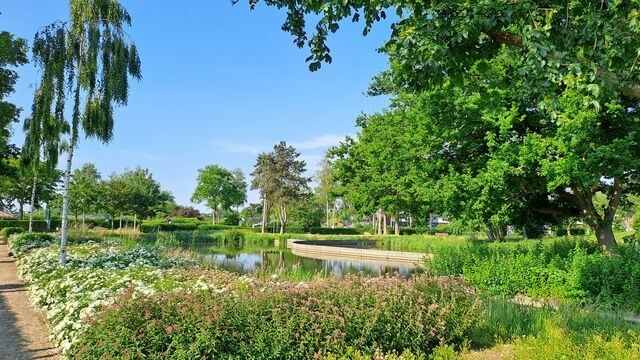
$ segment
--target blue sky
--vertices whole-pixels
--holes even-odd
[[[138,166],[149,169],[164,188],[172,192],[178,204],[189,205],[189,199],[196,184],[197,170],[211,164],[242,169],[248,181],[258,153],[271,150],[274,144],[282,140],[296,147],[307,162],[307,168],[313,172],[328,146],[334,145],[345,136],[356,132],[355,119],[361,112],[370,113],[384,108],[388,102],[386,98],[371,98],[363,95],[372,77],[387,67],[387,58],[375,51],[390,34],[389,23],[380,23],[368,37],[362,37],[362,24],[345,23],[329,40],[334,62],[317,72],[309,72],[304,60],[308,55],[308,49],[299,49],[292,43],[293,37],[279,29],[286,13],[259,4],[255,11],[249,11],[246,0],[242,0],[233,7],[227,0],[152,1],[123,0],[123,4],[131,14],[134,23],[127,31],[138,47],[142,61],[143,81],[131,85],[129,106],[116,110],[114,140],[107,145],[91,140],[81,140],[74,159],[74,168],[93,161],[104,176]],[[56,20],[67,20],[68,2],[64,0],[0,0],[0,27],[31,42],[38,29]],[[24,108],[22,118],[28,116],[37,73],[31,64],[19,69],[20,79],[10,100]],[[14,141],[20,146],[22,142],[21,123],[14,126]],[[249,202],[258,202],[258,194],[250,191]]]

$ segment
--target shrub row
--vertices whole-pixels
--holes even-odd
[[[137,298],[129,296],[110,307],[107,311],[89,320],[92,324],[71,350],[77,359],[146,357],[159,358],[170,356],[176,358],[284,359],[306,359],[321,358],[326,355],[358,352],[370,357],[377,352],[387,353],[408,351],[418,354],[428,354],[441,343],[458,347],[462,345],[469,332],[476,327],[482,317],[482,306],[471,290],[452,280],[421,277],[410,280],[395,278],[368,279],[357,277],[348,277],[343,279],[329,279],[300,284],[248,281],[245,288],[239,287],[232,291],[159,294],[153,297]]]
[[[317,227],[311,227],[308,232],[312,234],[335,235],[361,235],[364,234],[357,229],[353,228],[337,228]]]
[[[8,227],[17,228],[15,227],[21,228],[28,231],[29,225],[29,220],[0,220],[0,229]],[[35,220],[32,222],[33,230],[39,232],[47,231],[47,225],[46,221],[42,220]],[[50,230],[54,230],[58,227],[60,227],[61,223],[59,220],[51,220]]]
[[[191,222],[192,218],[186,218],[184,219],[177,219],[180,221],[174,221],[168,222],[162,219],[148,220],[143,221],[140,225],[140,231],[144,233],[148,233],[160,231],[181,231],[204,230],[209,230],[213,231],[220,230],[227,230],[237,228],[237,226],[234,226],[218,224],[203,223],[196,220]]]

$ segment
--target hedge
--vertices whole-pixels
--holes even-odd
[[[28,231],[29,225],[29,220],[0,220],[0,229],[10,227],[18,227]],[[47,231],[47,226],[46,221],[42,220],[34,220],[32,224],[33,226],[33,230],[37,232],[42,232]],[[61,222],[58,220],[51,220],[50,230],[55,230],[56,228],[61,226]]]
[[[309,232],[312,234],[335,235],[359,235],[363,234],[357,229],[353,228],[338,228],[316,227],[311,227]]]

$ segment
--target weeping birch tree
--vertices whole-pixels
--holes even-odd
[[[73,155],[81,132],[88,138],[95,138],[107,144],[112,138],[114,122],[113,113],[114,106],[125,106],[128,100],[129,78],[141,79],[140,61],[136,47],[125,32],[124,27],[131,25],[131,18],[125,8],[116,0],[70,0],[70,20],[66,22],[56,22],[44,28],[36,34],[33,46],[34,61],[43,71],[35,102],[41,104],[37,111],[48,115],[37,113],[33,116],[51,116],[56,121],[65,123],[68,131],[63,148],[68,152],[64,177],[62,225],[60,263],[65,266],[69,206],[68,195]],[[68,103],[71,110],[70,122],[64,115]],[[61,133],[45,135],[62,137]]]
[[[51,174],[55,173],[58,160],[60,145],[60,135],[68,131],[68,127],[66,123],[55,117],[48,111],[41,111],[37,108],[42,105],[39,100],[43,99],[36,93],[32,110],[33,116],[26,119],[23,128],[25,135],[25,140],[21,155],[21,164],[33,177],[31,191],[29,221],[29,232],[33,232],[33,221],[39,177],[43,175]]]

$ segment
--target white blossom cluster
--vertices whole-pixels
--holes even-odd
[[[191,264],[179,259],[162,259],[155,251],[139,247],[125,251],[115,246],[92,243],[68,246],[68,261],[65,267],[58,264],[59,249],[57,245],[46,247],[36,246],[33,250],[24,252],[19,256],[18,273],[29,286],[31,301],[44,311],[48,320],[53,327],[51,339],[55,345],[59,346],[64,354],[90,324],[99,311],[116,302],[119,296],[126,291],[131,291],[134,297],[145,296],[152,296],[158,292],[226,291],[208,282],[203,276],[187,280],[183,279],[176,265]]]

